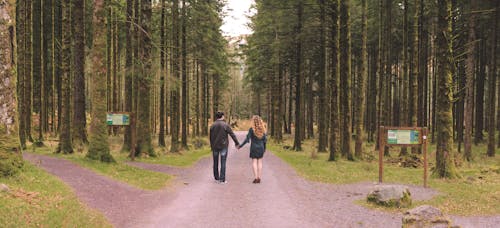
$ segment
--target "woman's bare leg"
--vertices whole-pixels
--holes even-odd
[[[253,172],[255,177],[256,180],[259,176],[258,175],[258,159],[252,159]]]
[[[261,179],[262,175],[263,159],[261,158],[259,159],[257,159],[258,166],[257,177],[259,179]]]

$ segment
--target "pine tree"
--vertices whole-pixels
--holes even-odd
[[[14,28],[15,24],[11,24],[13,20],[11,1],[0,0],[0,31],[0,66],[2,66],[0,73],[0,97],[2,97],[2,105],[0,108],[0,132],[0,177],[14,175],[19,172],[23,164],[22,156],[18,134],[18,124],[16,106],[16,77],[13,70],[15,61],[12,58],[14,55],[13,45],[15,40]]]
[[[330,51],[331,67],[330,74],[331,72],[330,83],[330,88],[331,92],[330,97],[331,112],[330,121],[330,131],[329,150],[330,152],[329,157],[329,161],[334,161],[338,159],[340,146],[339,141],[340,132],[339,131],[339,100],[338,96],[339,84],[339,53],[338,55],[339,47],[339,33],[338,22],[339,18],[337,1],[332,1],[330,11],[330,16],[332,21],[330,31],[331,31],[330,46]]]
[[[473,122],[474,86],[474,75],[475,67],[476,45],[475,24],[476,14],[472,13],[469,17],[469,28],[467,52],[466,66],[466,76],[465,99],[465,104],[464,123],[465,127],[464,138],[464,156],[467,161],[472,161],[472,138]],[[476,1],[472,1],[470,11],[472,12],[475,8]]]
[[[351,36],[350,32],[349,9],[350,0],[340,0],[339,35],[339,39],[340,55],[339,59],[340,71],[340,85],[341,115],[342,136],[342,155],[349,160],[353,160],[354,158],[351,143],[351,104]]]
[[[104,0],[94,0],[94,7],[93,22],[94,26],[93,47],[91,53],[91,58],[93,66],[93,71],[91,76],[92,102],[90,133],[89,148],[86,156],[91,159],[106,162],[114,162],[114,159],[110,153],[106,122],[106,84],[102,83],[102,81],[106,76],[106,71],[105,64],[103,64],[106,54],[106,42],[104,39],[106,31],[103,25],[105,25],[106,21],[104,15]]]
[[[73,73],[74,77],[73,82],[73,119],[72,123],[73,129],[73,138],[75,145],[84,144],[88,143],[86,127],[86,114],[85,110],[86,106],[85,97],[85,33],[84,20],[85,5],[83,1],[74,1],[72,11],[72,23],[74,30],[74,37],[73,48],[74,54],[73,67],[74,71]]]
[[[70,82],[71,74],[71,23],[70,19],[71,15],[71,0],[62,0],[62,11],[63,9],[62,28],[63,33],[62,42],[62,63],[61,69],[62,73],[60,82],[62,87],[61,88],[62,97],[61,104],[61,125],[59,140],[59,145],[57,149],[57,153],[62,153],[66,154],[73,153],[72,139],[71,134],[71,119],[70,112],[71,114],[70,94],[71,86]]]
[[[498,12],[500,9],[500,3],[497,1],[492,1],[495,5],[496,10],[493,16],[491,17],[494,25],[492,30],[491,47],[492,48],[490,61],[492,66],[489,75],[489,82],[488,93],[489,91],[488,100],[489,107],[488,120],[488,145],[487,154],[490,158],[495,156],[495,115],[497,110],[495,102],[497,101],[495,99],[497,83],[496,82],[498,77],[497,68],[497,53],[498,25],[498,21],[500,18],[500,13]]]
[[[151,30],[151,21],[152,9],[151,0],[141,0],[141,12],[140,14],[141,18],[140,23],[141,30],[140,34],[142,47],[140,53],[140,59],[142,62],[141,75],[139,76],[137,81],[138,85],[138,103],[137,126],[137,135],[142,137],[137,137],[137,144],[136,153],[140,154],[144,153],[154,157],[155,155],[151,142],[151,134],[152,130],[150,124],[151,111],[150,108],[150,98],[151,82],[153,77],[151,69],[152,65],[151,47],[152,48],[151,38],[149,34]]]
[[[362,0],[362,54],[362,68],[360,76],[358,81],[357,100],[358,104],[356,106],[356,133],[355,156],[360,159],[362,155],[362,149],[364,134],[364,128],[363,130],[364,123],[365,101],[365,82],[368,76],[368,64],[367,41],[367,4],[366,0]]]
[[[434,175],[441,178],[455,178],[457,174],[455,170],[453,142],[452,117],[452,76],[451,71],[452,45],[450,37],[452,33],[451,20],[451,0],[438,0],[438,4],[436,48],[438,65],[437,76],[437,83],[438,89],[437,93],[436,118],[437,123],[436,130],[437,137],[436,154],[436,167],[434,171]]]

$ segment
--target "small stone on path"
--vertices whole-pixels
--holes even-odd
[[[10,188],[6,185],[2,183],[1,185],[0,183],[0,192],[10,192]]]
[[[433,227],[431,228],[450,227],[452,223],[448,217],[444,216],[442,212],[437,208],[427,205],[423,205],[407,211],[406,211],[402,219],[403,227],[408,228]]]

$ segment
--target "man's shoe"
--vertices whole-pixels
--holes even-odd
[[[219,181],[220,184],[227,184],[229,182],[225,181]]]
[[[257,179],[254,179],[252,183],[255,183],[253,184],[257,183]]]
[[[258,179],[257,177],[256,182],[256,183],[260,183],[261,182],[259,177]]]

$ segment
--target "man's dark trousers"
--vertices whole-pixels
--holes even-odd
[[[224,149],[213,151],[213,157],[214,163],[213,168],[214,176],[215,180],[217,180],[221,182],[224,182],[225,180],[226,162],[228,151],[227,147],[226,149],[225,147]],[[219,173],[219,169],[218,165],[219,161],[219,155],[220,157],[221,164],[220,171],[220,176]]]

